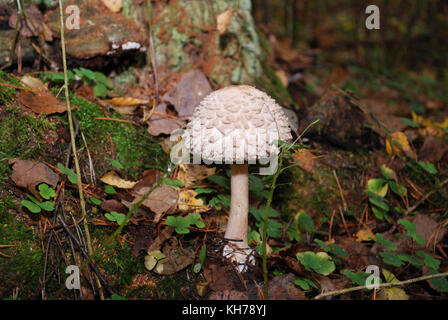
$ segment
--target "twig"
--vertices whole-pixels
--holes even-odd
[[[72,150],[75,164],[76,171],[78,184],[78,189],[81,208],[82,216],[85,218],[87,217],[83,192],[82,188],[81,173],[78,159],[76,151],[76,145],[74,129],[72,116],[70,102],[68,87],[68,77],[67,70],[66,53],[64,33],[64,15],[63,11],[62,0],[59,0],[60,18],[61,41],[63,66],[64,72],[64,81],[65,97],[68,117],[69,123],[69,127],[71,139]],[[84,219],[83,224],[86,235],[88,251],[91,256],[93,252],[87,219]],[[100,297],[104,300],[104,297],[98,277],[96,279],[99,286],[100,293]]]
[[[380,284],[375,288],[384,288],[396,286],[404,286],[404,285],[430,279],[448,276],[448,272],[443,272],[445,273],[441,273],[430,275],[424,276],[403,281],[394,282],[388,283],[384,283]],[[343,294],[345,293],[367,289],[366,285],[362,286],[359,286],[345,289],[332,291],[330,292],[322,293],[313,298],[313,299],[317,300],[327,296],[333,296]]]
[[[448,179],[446,179],[443,181],[434,189],[429,192],[424,196],[420,199],[411,207],[403,214],[406,215],[407,215],[414,211],[417,207],[427,199],[433,194],[438,191],[441,187],[447,183],[448,183]]]
[[[346,212],[348,208],[347,205],[346,201],[343,194],[343,190],[342,189],[337,175],[335,170],[333,168],[333,174],[337,183],[337,184],[340,194],[343,204],[344,211]]]
[[[83,247],[79,241],[70,230],[67,226],[65,222],[60,215],[59,217],[58,215],[58,220],[60,221],[64,228],[67,233],[74,242],[78,247],[86,259],[90,260],[88,253],[85,251]],[[108,286],[106,282],[99,271],[94,264],[90,261],[89,260],[89,264],[91,268],[95,273],[96,275],[100,280],[110,295],[114,293]]]
[[[342,209],[340,205],[338,206],[342,221],[343,221],[343,224],[346,232],[349,237],[350,237],[350,235],[347,224],[346,223]]]

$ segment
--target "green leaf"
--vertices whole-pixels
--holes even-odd
[[[41,207],[32,202],[28,200],[21,200],[21,204],[27,208],[27,209],[33,213],[37,213],[41,212]]]
[[[401,118],[403,122],[407,125],[412,128],[419,128],[420,126],[420,124],[411,120],[407,118]]]
[[[315,253],[310,251],[305,252],[297,254],[297,259],[304,265],[307,270],[311,270],[323,275],[327,275],[331,273],[335,270],[335,265],[333,261],[331,261],[329,255],[324,252]]]
[[[328,252],[330,251],[330,247],[323,241],[319,239],[315,238],[317,239],[314,239],[314,243],[315,242],[320,245],[320,247],[324,250]]]
[[[201,247],[201,248],[199,256],[201,265],[204,263],[206,256],[206,246],[204,243]]]
[[[388,180],[393,179],[395,175],[394,171],[383,164],[381,167],[381,171],[384,178]]]
[[[106,160],[110,162],[112,165],[118,169],[122,169],[124,168],[122,164],[117,160],[109,158],[106,158]]]
[[[419,160],[418,165],[422,168],[427,172],[434,175],[438,173],[438,171],[432,163],[427,163]]]
[[[365,190],[365,191],[369,196],[369,202],[374,205],[383,210],[384,211],[388,212],[389,211],[389,207],[384,201],[384,199],[375,193],[369,190]]]
[[[423,114],[425,111],[424,106],[421,104],[416,102],[412,102],[410,105],[412,111],[413,111],[418,114]]]
[[[410,237],[418,243],[422,245],[426,244],[425,243],[425,240],[419,235],[416,233],[416,229],[415,225],[411,222],[407,220],[403,219],[399,219],[397,222],[403,225],[406,229]]]
[[[299,213],[297,222],[298,224],[299,229],[302,231],[306,231],[312,233],[313,233],[316,231],[314,222],[310,216],[303,212],[301,213]]]
[[[383,259],[384,263],[397,267],[399,267],[403,265],[404,263],[399,257],[397,254],[395,254],[388,252],[380,252],[379,254]]]
[[[333,243],[329,245],[330,247],[330,253],[331,253],[338,256],[343,257],[348,257],[349,255],[349,254],[345,249],[338,245]]]
[[[200,214],[195,214],[189,213],[186,219],[188,219],[189,224],[194,225],[199,228],[204,228],[205,226],[205,224],[199,219],[201,218]]]
[[[103,216],[105,216],[107,220],[114,222],[116,221],[116,219],[115,215],[114,215],[111,213],[107,213]]]
[[[389,184],[391,189],[396,195],[401,196],[403,197],[407,195],[407,189],[402,185],[400,184],[396,185],[398,184],[394,181],[389,181]]]
[[[111,186],[109,185],[107,185],[104,190],[105,192],[106,193],[112,195],[117,193],[115,189]]]
[[[221,175],[213,175],[209,177],[208,176],[208,180],[228,190],[230,190],[230,179]]]
[[[393,251],[397,250],[397,246],[393,243],[385,239],[382,234],[378,233],[376,233],[376,241],[386,248]]]
[[[81,67],[78,69],[74,69],[74,71],[78,76],[82,78],[86,78],[89,80],[94,81],[95,79],[95,73],[92,71],[88,69]]]
[[[356,273],[346,269],[346,270],[343,271],[343,274],[349,278],[352,282],[352,283],[362,286],[366,284],[366,280],[369,276],[369,274],[363,271],[360,271],[356,272]]]
[[[191,231],[188,229],[190,226],[190,220],[191,219],[178,216],[178,217],[169,216],[166,220],[165,223],[170,226],[175,227],[175,231],[179,234],[187,234]]]
[[[73,184],[77,185],[78,183],[77,175],[71,169],[67,168],[61,164],[59,162],[57,165],[58,169],[66,175],[69,181]]]
[[[268,221],[267,233],[270,237],[277,238],[282,236],[283,234],[283,224],[274,220],[270,219]],[[255,224],[261,229],[263,229],[264,223],[264,221],[259,221]]]
[[[194,190],[198,195],[201,194],[207,194],[211,193],[216,192],[216,190],[208,188],[198,188]]]
[[[258,177],[254,175],[250,175],[248,176],[249,182],[249,191],[256,192],[261,192],[264,188],[265,187],[263,181]]]
[[[117,294],[112,294],[111,297],[106,299],[107,300],[127,300],[126,298],[121,296]]]
[[[428,266],[430,268],[434,270],[438,270],[440,266],[440,261],[423,251],[417,251],[416,254],[423,259],[424,264]]]
[[[177,180],[172,180],[167,178],[163,178],[162,181],[165,184],[174,188],[177,188],[184,187],[184,185],[181,181]]]
[[[374,193],[381,197],[384,197],[387,193],[388,189],[388,185],[385,179],[371,179],[369,180],[368,181],[368,190],[369,190]]]
[[[40,207],[46,211],[53,211],[54,209],[54,205],[53,203],[49,201],[45,201],[45,202],[39,204]]]
[[[310,288],[309,284],[303,279],[296,279],[294,282],[295,285],[299,286],[304,290],[309,290]]]
[[[382,220],[384,219],[389,220],[387,213],[387,211],[385,211],[377,207],[373,206],[372,205],[372,210],[376,218]]]
[[[436,278],[430,279],[431,284],[439,291],[442,292],[448,292],[448,281],[446,277],[438,277],[440,278]],[[429,270],[429,274],[437,274],[437,271],[433,270]]]
[[[201,263],[196,263],[193,268],[193,272],[195,273],[199,273],[202,267]]]
[[[48,186],[47,184],[43,183],[41,184],[40,184],[38,188],[39,190],[40,195],[45,199],[47,200],[55,196],[55,190]]]
[[[96,97],[103,98],[107,97],[107,87],[103,84],[101,83],[97,83],[94,87],[94,94]]]
[[[96,205],[101,205],[102,202],[100,202],[102,201],[94,197],[90,197],[90,198],[87,199],[93,204]]]
[[[95,77],[95,81],[98,83],[100,83],[106,87],[108,89],[113,89],[113,85],[112,83],[103,73],[99,72],[95,71],[97,72],[94,72]]]

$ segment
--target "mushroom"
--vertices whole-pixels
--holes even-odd
[[[193,163],[200,164],[201,160],[206,164],[220,164],[224,163],[231,164],[231,201],[229,218],[225,234],[225,239],[229,243],[224,247],[223,255],[237,263],[240,272],[246,271],[249,263],[254,265],[255,261],[252,250],[247,243],[249,198],[248,175],[248,164],[254,164],[258,161],[262,164],[270,164],[277,168],[277,157],[279,150],[276,141],[281,140],[286,141],[292,139],[287,118],[282,109],[272,98],[265,93],[253,87],[245,85],[231,86],[215,91],[206,96],[196,108],[183,136],[184,148],[193,155]]]

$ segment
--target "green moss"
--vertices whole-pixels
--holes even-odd
[[[43,270],[44,255],[41,249],[40,242],[38,238],[31,229],[27,229],[22,222],[16,219],[11,209],[18,207],[12,196],[8,195],[5,201],[0,201],[0,244],[14,244],[15,247],[0,249],[5,254],[11,256],[11,258],[6,258],[0,255],[0,284],[0,298],[4,298],[8,297],[12,294],[12,290],[17,287],[19,288],[19,296],[22,298],[31,298],[34,294],[39,294],[40,280],[42,276]]]
[[[124,167],[121,172],[125,177],[135,179],[145,168],[158,168],[164,170],[168,162],[168,158],[159,144],[147,131],[145,127],[122,122],[93,119],[96,117],[105,117],[102,111],[95,105],[79,97],[72,95],[71,98],[72,103],[78,106],[80,110],[75,110],[74,114],[79,122],[80,129],[82,130],[86,138],[88,147],[92,154],[92,159],[94,167],[100,177],[110,170],[114,169],[106,159],[113,157],[110,137],[112,137],[113,145],[117,158]],[[124,119],[123,115],[113,112],[110,117],[118,119]],[[61,120],[66,121],[65,117]]]
[[[33,115],[23,114],[19,108],[0,108],[0,192],[4,181],[10,176],[10,167],[8,163],[8,159],[17,157],[23,159],[35,159],[44,154],[45,144],[43,133],[49,130],[54,130],[55,126],[42,117],[38,119]]]
[[[13,101],[16,95],[16,89],[7,86],[1,85],[0,86],[0,103],[1,103],[5,104]],[[22,85],[18,80],[6,73],[2,71],[0,71],[0,81],[4,83],[22,87]]]

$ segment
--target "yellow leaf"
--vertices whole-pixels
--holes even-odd
[[[204,205],[203,201],[204,200],[195,198],[197,194],[194,190],[184,190],[179,193],[178,205],[178,209],[185,212],[192,212],[197,213],[204,212],[209,210],[208,206]]]
[[[211,175],[215,174],[216,170],[214,167],[210,168],[206,166],[202,165],[182,164],[182,162],[179,166],[179,170],[178,172],[177,179],[183,183],[187,187],[194,185],[199,186],[202,180],[204,180]]]
[[[407,156],[412,158],[416,158],[415,154],[412,150],[408,141],[407,137],[403,132],[399,131],[398,131],[391,134],[390,137],[392,141],[391,142],[389,138],[386,139],[386,152],[390,155],[394,154],[402,155],[403,153]]]
[[[130,97],[115,97],[115,98],[104,100],[103,99],[104,102],[120,106],[136,106],[149,103],[147,101],[136,98]]]
[[[115,171],[111,171],[104,176],[100,179],[100,180],[105,183],[112,186],[123,189],[132,189],[137,183],[138,182],[129,181],[125,180],[118,176],[116,172]]]
[[[107,8],[111,11],[115,13],[120,11],[122,8],[122,0],[102,0],[102,1]]]
[[[224,34],[226,31],[231,19],[232,15],[232,10],[230,9],[227,10],[221,13],[217,16],[217,29],[220,35]]]
[[[371,241],[371,238],[370,240],[369,236],[373,238],[374,239],[376,238],[371,229],[367,228],[368,229],[362,229],[357,232],[355,236],[356,236],[356,241],[358,242],[367,241]]]

